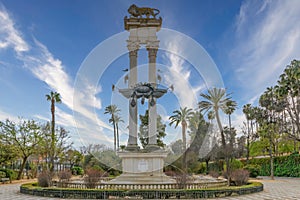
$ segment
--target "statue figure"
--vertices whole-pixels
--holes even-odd
[[[157,18],[155,17],[161,12],[158,9],[146,7],[138,7],[134,4],[130,6],[128,10],[128,13],[131,14],[131,17],[140,18],[144,15],[147,17],[145,18],[150,18],[151,15],[153,18]]]

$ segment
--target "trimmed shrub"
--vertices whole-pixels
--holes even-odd
[[[224,161],[220,160],[218,161],[217,161],[209,163],[209,164],[208,166],[210,172],[211,170],[220,172],[223,171]]]
[[[5,178],[6,177],[6,173],[2,171],[0,171],[0,178]]]
[[[40,173],[38,177],[38,185],[41,187],[50,187],[51,185],[51,176],[49,172],[45,171],[41,173]]]
[[[206,165],[205,163],[199,163],[198,168],[196,173],[201,174],[203,174],[207,172]]]
[[[83,175],[84,174],[84,170],[80,167],[78,166],[76,166],[71,169],[72,170],[72,174],[75,175]]]
[[[247,171],[249,172],[249,176],[253,178],[256,178],[259,174],[261,170],[261,166],[260,166],[256,164],[249,164],[247,165],[242,169],[248,170]]]
[[[247,184],[249,177],[249,172],[246,170],[240,169],[236,169],[238,170],[234,170],[231,174],[231,181],[237,186],[239,186]]]
[[[5,176],[6,178],[10,178],[10,180],[16,180],[18,173],[15,171],[11,169],[7,169],[1,168],[0,171],[5,173],[6,175]]]
[[[58,175],[57,173],[60,182],[66,181],[70,181],[68,180],[72,177],[72,173],[68,170],[63,171],[58,172]]]
[[[294,177],[300,177],[300,155],[297,153],[293,153],[292,155],[286,156],[274,157],[274,174],[275,176]],[[261,167],[259,173],[260,176],[270,176],[270,158],[254,158],[249,160],[249,164],[252,164],[257,165]]]
[[[240,160],[234,159],[233,158],[230,162],[230,166],[231,170],[242,169],[243,168],[243,164]]]

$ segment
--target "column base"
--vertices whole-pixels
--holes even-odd
[[[155,144],[148,144],[145,148],[146,151],[149,152],[154,152],[155,151],[162,150],[162,148]]]
[[[125,148],[126,151],[139,151],[140,149],[140,147],[138,145],[128,144]]]

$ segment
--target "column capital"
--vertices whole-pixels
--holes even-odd
[[[154,41],[150,40],[152,41],[148,41],[146,46],[147,50],[150,49],[158,49],[159,47],[159,42],[161,41],[157,40],[152,40]]]
[[[138,51],[140,47],[139,41],[127,40],[127,47],[129,51],[130,52],[134,51]]]
[[[159,48],[147,48],[149,58],[154,57],[152,56],[156,57],[158,49]]]
[[[137,50],[129,51],[129,56],[131,57],[132,56],[137,57],[137,54],[138,50],[136,49]]]

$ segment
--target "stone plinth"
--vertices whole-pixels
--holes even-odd
[[[135,29],[139,28],[150,27],[155,27],[157,31],[159,31],[161,27],[162,23],[162,18],[135,18],[129,17],[128,19],[127,15],[124,19],[124,24],[125,30]]]
[[[135,152],[126,151],[122,152],[118,152],[119,157],[122,159],[122,167],[123,173],[118,177],[109,182],[111,184],[157,184],[176,183],[175,180],[167,176],[163,173],[164,159],[167,155],[167,151],[159,150],[154,152],[143,152],[139,151]]]

